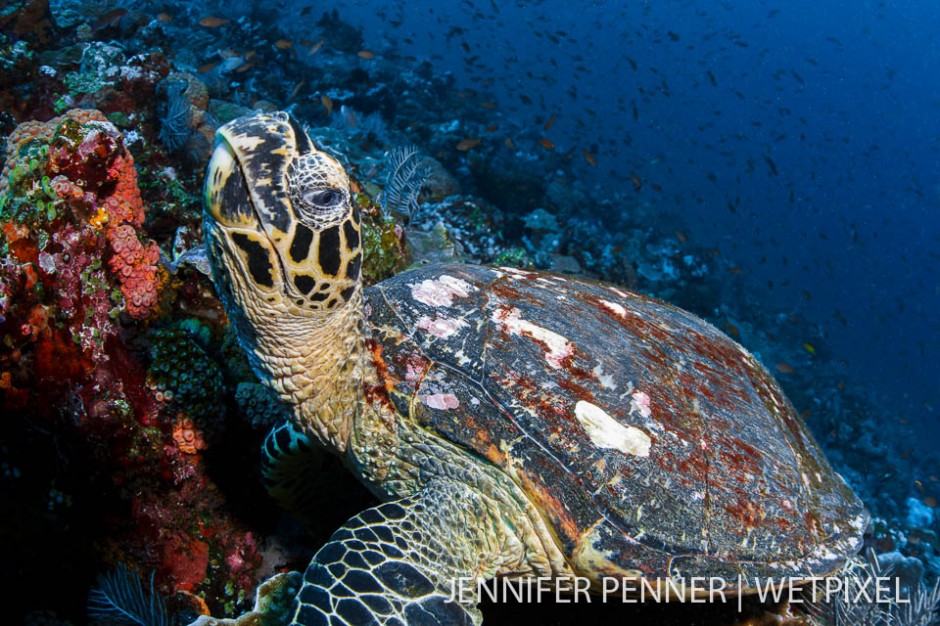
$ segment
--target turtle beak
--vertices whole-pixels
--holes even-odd
[[[232,147],[222,135],[217,135],[216,146],[210,159],[205,180],[205,218],[214,220],[221,226],[247,228],[257,227],[258,218],[255,214],[250,193]]]
[[[288,186],[288,170],[299,154],[298,149],[309,145],[306,135],[285,112],[254,114],[232,120],[218,129],[216,135],[216,146],[210,162],[206,180],[207,205],[213,217],[223,223],[245,226],[245,219],[256,220],[274,244],[279,246],[286,238],[294,221]]]
[[[271,198],[271,189],[258,193],[254,188],[271,180],[258,175],[268,170],[258,157],[257,149],[274,144],[283,145],[283,140],[269,133],[254,140],[251,133],[264,130],[266,121],[257,116],[251,116],[228,123],[217,131],[215,147],[209,163],[205,180],[205,205],[203,231],[216,285],[242,285],[238,293],[261,292],[266,299],[274,296],[283,282],[281,270],[272,233],[276,236],[279,232],[259,203]]]

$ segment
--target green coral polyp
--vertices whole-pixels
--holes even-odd
[[[216,415],[223,388],[223,381],[220,368],[191,334],[178,326],[154,331],[152,335],[151,355],[152,362],[147,374],[148,385],[153,389],[171,393],[168,400],[167,393],[163,394],[164,399],[175,402],[177,406],[195,419]]]

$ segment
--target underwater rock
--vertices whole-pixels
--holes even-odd
[[[924,572],[924,564],[917,558],[904,556],[899,550],[877,555],[878,563],[884,573],[893,577],[898,578],[902,589],[909,590],[916,588],[921,582]]]
[[[436,202],[424,202],[414,216],[405,233],[415,263],[447,262],[457,260],[474,263],[490,263],[506,249],[501,233],[503,220],[501,211],[479,198],[466,195],[456,195],[444,198]]]
[[[193,622],[188,626],[281,626],[286,623],[289,618],[289,611],[294,597],[301,586],[303,578],[300,572],[292,571],[278,574],[265,581],[257,588],[254,605],[252,610],[235,619],[222,619],[204,615]]]
[[[4,3],[0,9],[0,32],[10,32],[19,40],[43,43],[47,43],[53,34],[53,25],[48,18],[48,12],[49,0],[27,0],[22,2],[12,3]]]
[[[85,22],[89,14],[98,14],[103,13],[106,9],[107,3],[102,0],[49,0],[48,4],[50,15],[57,26],[64,29],[70,29],[79,25]]]
[[[217,120],[219,124],[223,124],[233,119],[250,113],[251,109],[247,107],[223,100],[214,98],[209,101],[208,113]]]
[[[935,516],[934,510],[915,497],[909,497],[906,502],[907,510],[906,523],[910,528],[921,529],[930,528],[933,524]]]
[[[121,123],[121,127],[138,130],[140,121],[147,118],[153,110],[155,86],[169,71],[166,58],[158,51],[128,55],[122,47],[114,42],[93,41],[74,45],[55,51],[44,52],[42,58],[43,66],[37,84],[40,88],[34,95],[38,106],[44,104],[47,99],[54,99],[53,108],[58,114],[69,108],[98,109],[114,122],[116,114],[137,124]]]

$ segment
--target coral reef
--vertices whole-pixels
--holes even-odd
[[[155,569],[157,587],[166,594],[199,592],[215,610],[232,612],[251,595],[262,556],[254,535],[227,512],[228,501],[207,473],[204,456],[214,438],[224,437],[223,372],[210,355],[212,332],[192,317],[146,330],[146,326],[178,306],[177,297],[184,294],[195,312],[201,302],[198,284],[173,290],[157,244],[149,238],[134,160],[124,144],[124,135],[97,110],[74,110],[46,122],[20,124],[8,140],[0,190],[0,334],[0,402],[11,424],[54,434],[53,445],[74,450],[69,457],[51,466],[48,491],[50,516],[86,514],[111,532],[96,541],[97,560],[131,562],[143,569]],[[22,467],[25,452],[43,448],[34,435],[26,435],[24,451],[2,449],[4,467]],[[76,484],[68,478],[76,464],[91,464],[95,485]],[[24,474],[10,469],[11,488],[16,492]],[[34,530],[26,525],[15,532],[28,538]],[[223,577],[209,578],[209,572],[226,571]]]
[[[137,186],[137,176],[133,158],[123,145],[123,135],[100,113],[93,110],[73,110],[44,124],[29,123],[19,126],[10,137],[0,187],[3,205],[0,215],[7,228],[7,244],[18,250],[17,257],[21,263],[36,263],[51,280],[58,267],[79,265],[70,252],[81,254],[80,248],[101,248],[102,234],[107,243],[112,283],[116,283],[124,297],[123,307],[134,319],[144,319],[154,312],[164,277],[158,264],[159,251],[152,241],[142,242],[139,230],[144,220],[144,209]],[[58,291],[53,279],[47,287],[53,292]],[[58,230],[67,225],[78,231]]]

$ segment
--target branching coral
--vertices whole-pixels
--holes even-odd
[[[186,83],[178,81],[170,84],[167,88],[167,96],[166,111],[160,120],[160,129],[158,137],[166,149],[171,152],[179,150],[185,146],[192,132],[191,125],[192,112],[189,101],[185,97]]]
[[[165,94],[165,101],[162,105],[163,112],[160,121],[159,139],[168,152],[182,152],[195,163],[206,158],[213,142],[215,129],[218,125],[212,116],[207,113],[209,99],[206,86],[194,75],[182,72],[173,72],[161,84],[158,90]]]
[[[930,590],[921,580],[910,585],[896,597],[881,596],[885,587],[895,587],[885,583],[896,575],[891,568],[882,568],[873,551],[869,551],[864,558],[858,557],[848,562],[837,577],[841,582],[837,592],[821,599],[817,602],[804,605],[810,614],[820,626],[853,626],[857,625],[874,626],[936,626],[940,622],[937,613],[940,608],[940,580]]]
[[[418,209],[418,197],[422,187],[428,179],[431,173],[431,168],[425,163],[425,159],[415,146],[404,146],[393,150],[389,153],[388,160],[389,172],[384,190],[382,194],[382,205],[384,210],[400,217],[407,218],[413,215]]]

